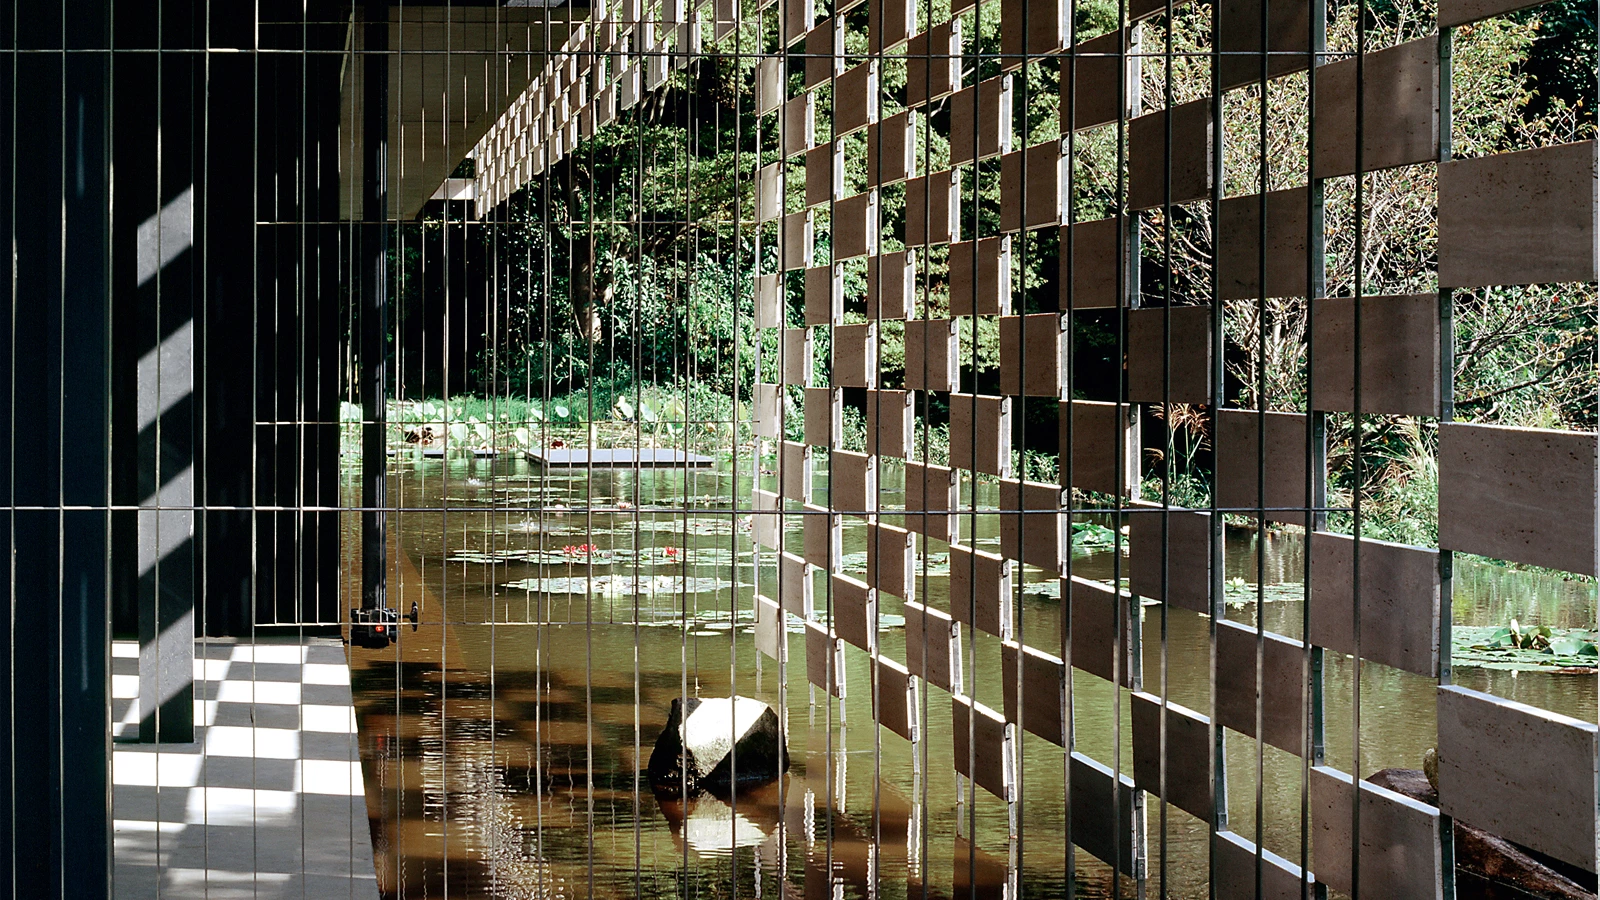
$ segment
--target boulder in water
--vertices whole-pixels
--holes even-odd
[[[1499,900],[1503,898],[1536,898],[1540,900],[1595,900],[1596,876],[1458,820],[1455,826],[1456,892],[1457,900]],[[1438,807],[1436,752],[1430,749],[1425,757],[1423,770],[1391,768],[1379,771],[1365,780],[1432,806]]]
[[[738,696],[730,698],[675,698],[666,725],[657,740],[648,765],[648,777],[654,792],[668,794],[720,793],[776,780],[788,767],[786,744],[778,714],[767,704],[751,698]]]

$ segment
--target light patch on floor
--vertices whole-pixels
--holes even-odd
[[[240,643],[210,640],[196,642],[194,744],[139,744],[138,645],[120,641],[113,644],[114,887],[117,898],[239,898],[377,897],[372,848],[369,841],[365,794],[344,648],[337,640],[313,639],[307,641]]]

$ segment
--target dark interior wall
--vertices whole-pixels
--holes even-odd
[[[10,554],[0,598],[0,896],[89,898],[109,896],[109,632],[136,632],[141,595],[138,516],[112,507],[138,504],[175,473],[194,467],[194,531],[162,576],[162,590],[192,604],[204,634],[241,634],[260,624],[337,623],[338,306],[348,281],[347,225],[337,223],[339,76],[349,8],[340,4],[226,3],[180,0],[141,3],[77,0],[70,4],[0,0],[0,304],[0,418],[11,426],[0,444],[0,543]],[[140,359],[187,326],[193,334],[192,389],[151,422],[141,420],[137,374]],[[139,255],[139,227],[187,194],[191,199],[182,248],[149,277]]]
[[[437,398],[448,395],[488,393],[494,387],[481,377],[490,326],[491,297],[494,281],[482,224],[465,220],[465,203],[430,202],[421,213],[424,220],[400,226],[396,251],[402,274],[394,294],[396,346],[397,395],[412,399]]]
[[[339,102],[349,11],[334,4],[315,4],[304,14],[300,2],[263,4],[261,37],[267,52],[257,55],[258,101],[255,173],[258,204],[254,325],[256,430],[255,504],[273,509],[256,513],[258,561],[255,590],[256,624],[322,623],[336,626],[340,619],[337,593],[338,555],[338,470],[339,312],[345,273],[357,269],[349,260],[350,227],[339,222]]]
[[[109,290],[109,13],[105,0],[73,3],[70,16],[57,4],[0,0],[0,51],[0,131],[0,244],[6,251],[0,294],[7,311],[0,322],[0,416],[12,426],[0,444],[0,491],[10,509],[0,519],[0,541],[10,552],[8,577],[0,580],[0,731],[0,882],[10,897],[103,897],[109,884],[107,673],[108,478]]]
[[[338,101],[348,5],[316,4],[306,13],[300,3],[209,4],[192,0],[163,0],[159,17],[144,5],[118,4],[118,48],[164,50],[116,55],[116,315],[117,323],[114,484],[118,504],[133,505],[151,493],[155,457],[168,470],[189,460],[195,467],[197,513],[192,553],[170,555],[161,565],[162,592],[184,590],[197,606],[196,633],[238,636],[259,625],[338,623],[337,569],[339,301],[348,268],[348,226],[338,223]],[[192,323],[196,356],[193,399],[162,414],[159,445],[153,430],[137,428],[134,372],[139,359],[184,322]],[[193,190],[193,248],[163,266],[158,279],[139,285],[135,269],[137,224],[189,188]],[[136,513],[122,513],[116,521],[115,628],[124,635],[136,630],[139,595],[151,588],[138,582]]]

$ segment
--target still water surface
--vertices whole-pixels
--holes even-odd
[[[844,702],[816,696],[804,678],[804,635],[789,634],[790,677],[754,651],[748,611],[753,593],[747,525],[728,514],[735,480],[728,472],[669,470],[544,473],[522,461],[402,459],[392,463],[391,602],[404,610],[416,599],[424,622],[387,652],[352,650],[354,683],[382,888],[388,897],[903,897],[1003,896],[1082,897],[1134,896],[1130,880],[1067,842],[1062,749],[1025,734],[1015,840],[1005,803],[955,776],[949,695],[936,688],[923,691],[925,740],[915,746],[873,725],[869,657],[847,646]],[[787,709],[792,770],[782,782],[732,801],[657,802],[640,773],[673,696],[746,694]],[[1302,765],[1288,753],[1228,734],[1228,814],[1233,830],[1315,870],[1315,853],[1302,854]],[[1594,586],[1496,566],[1457,566],[1455,624],[1533,623],[1593,628]],[[1435,738],[1434,681],[1370,663],[1360,667],[1360,772],[1416,767]],[[1209,694],[1208,621],[1192,613],[1149,606],[1142,611],[1143,689],[1205,713]],[[1148,894],[1205,897],[1206,824],[1149,796],[1147,800]],[[1071,687],[1076,750],[1125,773],[1132,773],[1129,700],[1103,680],[1078,671]],[[1596,677],[1463,669],[1457,683],[1594,722]],[[1259,547],[1268,583],[1299,582],[1304,569],[1297,535],[1229,536],[1228,575],[1255,582]],[[1351,725],[1356,680],[1353,662],[1328,653],[1325,684],[1328,765],[1357,768]],[[1061,647],[1061,609],[1049,578],[1029,571],[1017,623],[1028,644],[1049,650]],[[981,704],[1003,709],[999,642],[981,633],[971,637],[965,659],[969,691]],[[1114,551],[1075,555],[1072,575],[1104,581],[1122,572]],[[1298,637],[1303,604],[1286,599],[1264,605],[1267,629]],[[864,528],[847,520],[842,539],[845,572],[864,573]],[[904,661],[904,632],[890,627],[879,635],[882,653]],[[947,609],[947,578],[933,573],[924,582],[930,605]],[[978,516],[973,544],[998,544],[996,516]],[[1245,601],[1228,618],[1254,625],[1258,609]],[[880,493],[886,507],[900,502],[891,475]],[[926,548],[929,572],[938,572],[944,546]],[[901,613],[898,599],[882,596],[884,621]],[[994,507],[998,497],[980,485],[977,506]],[[621,505],[625,512],[591,513],[584,507]]]

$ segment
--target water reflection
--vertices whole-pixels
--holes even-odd
[[[386,652],[354,650],[354,679],[381,886],[388,898],[748,895],[816,898],[1030,896],[1133,896],[1133,884],[1070,844],[1063,815],[1066,765],[1062,749],[1025,733],[1021,738],[1020,803],[1014,824],[1004,803],[955,775],[949,695],[922,691],[924,743],[915,746],[872,724],[872,661],[847,647],[844,703],[815,695],[804,677],[804,635],[791,634],[789,678],[753,650],[748,525],[730,513],[735,482],[727,473],[668,471],[539,474],[521,461],[397,462],[396,495],[391,590],[403,609],[418,599],[423,624]],[[749,695],[786,711],[794,769],[778,783],[733,797],[657,801],[642,770],[673,696]],[[1434,681],[1374,664],[1362,665],[1361,774],[1392,766],[1415,767],[1434,740]],[[1228,736],[1230,816],[1235,831],[1253,837],[1259,790],[1263,844],[1294,861],[1300,859],[1302,766],[1287,753]],[[1570,627],[1594,620],[1593,585],[1493,567],[1461,566],[1453,605],[1456,622],[1492,624],[1511,617]],[[1202,712],[1209,710],[1209,623],[1193,613],[1149,607],[1142,622],[1144,688]],[[1150,892],[1162,876],[1170,897],[1205,897],[1206,823],[1147,797]],[[1075,749],[1126,773],[1132,770],[1129,696],[1090,674],[1073,672]],[[1458,683],[1594,721],[1596,678],[1468,669],[1456,673]],[[1350,660],[1328,654],[1325,697],[1329,764],[1349,769],[1357,749],[1350,718],[1356,669]],[[1254,578],[1260,548],[1269,580],[1295,582],[1304,570],[1294,535],[1230,535],[1227,575]],[[1063,630],[1057,583],[1029,570],[1016,625],[1029,645],[1059,647]],[[975,701],[1004,708],[998,639],[974,635],[963,659]],[[1266,628],[1298,636],[1302,603],[1279,596],[1259,609]],[[847,523],[842,546],[845,572],[865,573],[863,528]],[[1075,557],[1072,574],[1104,581],[1118,568],[1111,553]],[[926,600],[944,606],[941,544],[927,547]],[[902,629],[889,627],[879,638],[884,656],[905,659]],[[980,517],[973,544],[998,544],[998,524]],[[1247,601],[1228,611],[1232,619],[1254,624],[1258,608]],[[885,623],[902,613],[898,600],[879,599]],[[632,507],[611,513],[588,512],[595,502]],[[894,483],[885,478],[884,501],[893,504]]]
[[[763,789],[741,791],[737,798],[724,799],[705,793],[686,799],[657,796],[656,800],[678,846],[702,859],[712,859],[729,856],[736,849],[761,845],[776,833],[782,809],[778,800],[779,786],[775,784]]]

